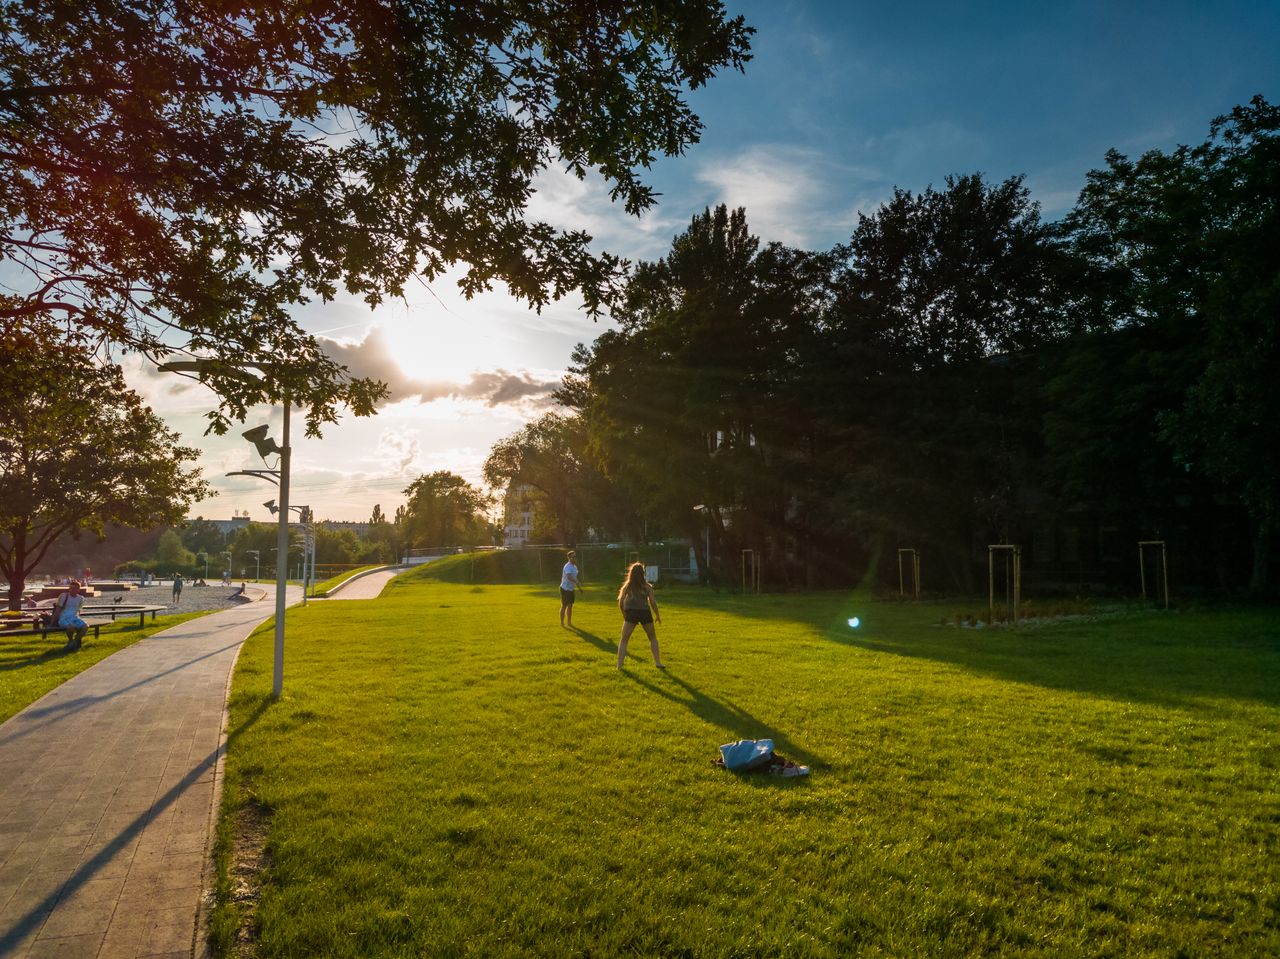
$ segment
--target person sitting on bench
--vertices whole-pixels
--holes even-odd
[[[78,580],[72,580],[69,591],[61,596],[54,606],[54,626],[68,630],[68,641],[64,651],[73,652],[81,648],[83,638],[89,626],[79,615],[85,596],[80,592],[81,584]]]

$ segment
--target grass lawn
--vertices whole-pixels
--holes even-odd
[[[633,637],[628,671],[614,669],[619,617],[609,588],[588,589],[575,610],[576,632],[559,629],[555,587],[429,583],[428,569],[397,579],[380,600],[319,603],[292,612],[284,697],[271,705],[271,631],[261,629],[244,647],[234,681],[221,847],[224,872],[214,940],[234,952],[238,912],[256,907],[250,926],[257,957],[790,956],[1280,956],[1280,619],[1275,610],[1155,613],[1013,631],[941,628],[942,605],[857,605],[846,595],[740,597],[691,589],[661,589],[663,673],[653,668],[642,636]],[[712,767],[720,742],[770,736],[781,753],[813,767],[807,780],[735,775]],[[263,839],[258,894],[246,896],[229,854],[240,829]]]
[[[148,636],[182,622],[206,614],[195,612],[161,616],[141,627],[123,621],[102,625],[100,637],[95,640],[90,631],[80,650],[74,653],[64,653],[66,638],[64,633],[49,633],[46,637],[36,636],[6,637],[0,632],[0,722],[4,721],[64,682],[110,655]]]

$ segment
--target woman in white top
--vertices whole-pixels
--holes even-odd
[[[654,622],[662,623],[652,585],[647,582],[644,564],[637,562],[631,566],[618,595],[618,606],[624,617],[624,622],[618,650],[617,667],[623,669],[629,639],[636,625],[641,625],[648,637],[655,665],[659,669],[665,668],[661,660]]]
[[[562,576],[560,587],[562,605],[560,609],[560,621],[562,627],[572,628],[572,615],[575,598],[575,591],[578,587],[578,569],[576,565],[576,554],[575,550],[568,550],[566,556],[567,560],[562,570]]]

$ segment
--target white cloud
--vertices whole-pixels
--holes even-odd
[[[845,198],[852,192],[859,196],[884,180],[875,171],[839,161],[816,150],[780,144],[754,144],[730,159],[704,162],[695,175],[697,180],[713,189],[714,203],[745,208],[750,229],[764,240],[813,249],[822,248],[847,237],[852,232],[854,217],[846,202],[834,203],[833,198]]]
[[[396,473],[404,473],[409,466],[418,460],[421,448],[418,439],[401,431],[386,428],[380,434],[374,455],[395,464]]]
[[[550,393],[560,386],[561,371],[534,372],[527,369],[514,371],[505,369],[474,370],[464,379],[423,379],[407,374],[405,368],[411,354],[395,350],[383,327],[377,324],[360,341],[319,340],[328,355],[358,377],[372,378],[387,384],[390,392],[383,405],[410,400],[426,403],[448,398],[455,398],[478,401],[491,408],[503,405],[538,406],[551,404]],[[432,349],[428,337],[422,348]]]
[[[680,229],[682,221],[664,214],[661,206],[652,207],[637,217],[627,213],[622,204],[611,201],[607,182],[597,174],[589,172],[583,181],[559,168],[547,168],[534,179],[534,191],[527,206],[526,218],[532,221],[541,221],[563,230],[588,232],[593,238],[595,249],[632,259],[656,259],[665,253],[672,235]]]

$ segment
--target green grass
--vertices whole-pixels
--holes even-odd
[[[316,585],[314,595],[318,598],[327,597],[328,593],[337,586],[356,575],[372,569],[381,568],[377,565],[368,565],[345,571]]]
[[[528,585],[559,584],[566,553],[561,548],[525,548],[474,552],[442,557],[420,568],[421,578],[447,582],[488,585],[520,583]],[[635,561],[637,556],[647,564],[659,565],[678,558],[676,549],[663,546],[623,547],[612,549],[597,545],[585,545],[576,548],[580,584],[616,591],[624,575],[627,561]]]
[[[215,940],[228,949],[239,921],[229,878],[234,816],[248,808],[264,817],[265,849],[253,934],[258,957],[561,956],[1259,956],[1280,954],[1280,643],[1275,610],[1149,614],[1023,630],[962,630],[935,625],[962,606],[859,603],[837,594],[749,597],[661,589],[663,673],[652,668],[642,637],[625,672],[613,668],[619,619],[610,590],[588,591],[575,609],[576,633],[558,628],[555,589],[430,582],[425,569],[397,579],[379,601],[320,604],[289,612],[290,645],[283,700],[271,704],[271,632],[260,629],[242,651],[233,685]],[[734,775],[711,766],[720,742],[764,736],[814,771],[807,780]]]
[[[39,636],[0,637],[0,722],[5,721],[53,689],[110,655],[148,636],[182,622],[206,614],[201,612],[161,616],[141,627],[124,622],[103,625],[98,640],[88,633],[81,649],[73,653],[64,652],[66,636],[60,632]]]

